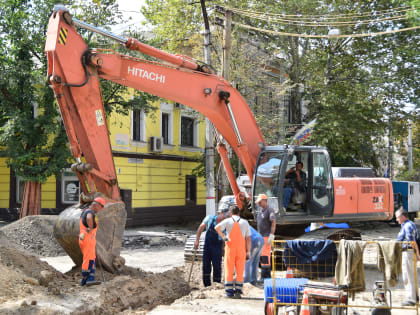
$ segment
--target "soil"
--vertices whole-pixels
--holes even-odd
[[[118,275],[109,273],[101,270],[97,270],[97,279],[104,277],[106,281],[98,286],[86,287],[80,287],[80,268],[74,268],[65,274],[61,273],[47,263],[40,260],[40,256],[52,256],[63,255],[64,252],[52,236],[52,231],[55,220],[55,216],[33,216],[27,217],[5,226],[0,229],[0,314],[116,314],[131,310],[144,311],[151,309],[158,305],[171,303],[176,299],[188,294],[190,290],[184,278],[184,272],[182,268],[173,268],[167,271],[158,273],[146,272],[140,269],[125,266],[122,272]],[[162,246],[167,246],[181,242],[172,236],[162,237]],[[131,249],[148,245],[143,242],[129,243]]]
[[[123,253],[141,253],[133,262],[137,265],[153,264],[157,273],[126,266],[120,274],[104,273],[105,282],[97,286],[87,287],[80,287],[80,268],[75,268],[65,273],[61,273],[39,258],[61,255],[62,251],[52,236],[52,227],[55,221],[55,216],[36,216],[25,218],[0,228],[0,314],[149,314],[153,315],[170,314],[194,315],[227,314],[263,314],[264,302],[264,289],[260,286],[244,285],[244,293],[242,301],[225,299],[223,284],[214,284],[206,289],[202,286],[201,262],[196,261],[191,269],[191,262],[185,263],[183,267],[171,268],[179,265],[179,258],[183,251],[183,243],[197,225],[181,231],[179,227],[160,227],[157,233],[152,229],[128,230],[124,239]],[[356,300],[350,302],[365,305],[367,308],[350,309],[348,314],[370,314],[370,309],[373,283],[377,280],[381,280],[382,276],[374,266],[375,258],[371,249],[364,253],[367,292],[356,296]],[[355,229],[361,231],[363,240],[395,239],[400,227],[392,227],[382,222],[366,222],[351,225]],[[392,289],[392,300],[398,304],[405,298],[401,280],[398,285]],[[414,311],[400,310],[396,309],[394,313],[414,314]],[[102,280],[101,270],[97,270],[97,279]],[[191,280],[188,285],[188,278],[192,269]]]

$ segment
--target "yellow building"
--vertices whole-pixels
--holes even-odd
[[[147,115],[142,111],[131,111],[129,116],[115,113],[107,118],[115,166],[122,197],[127,209],[127,226],[140,225],[173,223],[201,219],[205,214],[205,179],[194,176],[191,171],[200,164],[198,163],[205,146],[205,127],[204,118],[196,112],[180,104],[156,102],[156,110]],[[42,187],[41,200],[42,214],[58,213],[67,207],[77,202],[80,190],[76,175],[69,170],[64,170],[60,178],[51,177]],[[23,184],[5,164],[5,158],[0,158],[0,218],[10,218],[20,206]]]

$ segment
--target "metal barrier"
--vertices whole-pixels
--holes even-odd
[[[418,300],[414,306],[403,306],[402,302],[407,298],[402,277],[402,273],[398,275],[398,279],[393,278],[395,286],[391,288],[385,274],[390,275],[392,265],[384,264],[383,251],[388,258],[402,254],[401,245],[409,245],[409,242],[372,241],[350,241],[342,240],[342,242],[359,242],[341,244],[337,241],[328,241],[328,243],[307,243],[317,241],[305,240],[299,240],[311,248],[317,244],[320,255],[309,260],[311,253],[305,250],[305,246],[301,247],[302,253],[291,243],[291,249],[286,241],[273,241],[272,260],[272,278],[265,279],[264,286],[265,302],[265,314],[292,314],[328,314],[339,315],[348,313],[348,309],[357,310],[359,314],[391,314],[390,309],[400,310],[399,315],[404,309],[404,314],[418,314]],[[349,271],[357,266],[362,267],[355,271],[356,280],[349,285],[343,285],[339,282],[350,276],[341,272],[336,273],[336,268]],[[412,253],[414,270],[415,288],[418,295],[417,261],[414,249],[407,252]],[[346,246],[353,246],[355,257],[340,258],[340,245],[344,255]],[[395,255],[389,255],[390,250],[388,246],[395,246],[390,249],[395,251]],[[378,269],[380,265],[384,268],[384,272]]]

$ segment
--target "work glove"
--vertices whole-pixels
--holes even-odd
[[[267,240],[267,245],[271,245],[275,237],[274,234],[270,234]]]
[[[79,239],[83,241],[85,237],[85,233],[81,233],[79,237]]]

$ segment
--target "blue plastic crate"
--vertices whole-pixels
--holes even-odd
[[[307,278],[276,278],[275,280],[276,292],[276,296],[277,302],[282,303],[296,303],[297,294],[300,287],[309,282]],[[265,278],[264,281],[264,289],[265,301],[272,303],[273,301],[273,278]]]

